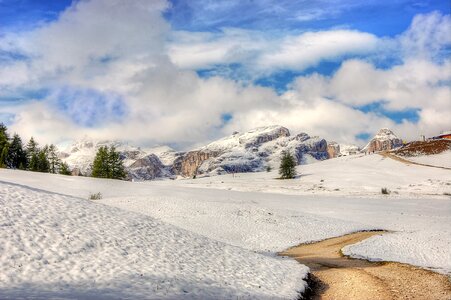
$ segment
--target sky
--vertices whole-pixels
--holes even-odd
[[[388,1],[320,0],[316,1],[266,0],[229,0],[225,1],[201,0],[79,0],[0,0],[0,121],[27,140],[32,136],[43,143],[62,143],[83,138],[126,140],[144,146],[168,144],[179,149],[188,149],[238,131],[246,131],[256,127],[277,124],[289,128],[292,133],[304,132],[342,143],[362,145],[381,128],[388,127],[405,140],[419,139],[420,135],[433,136],[451,128],[451,1]]]

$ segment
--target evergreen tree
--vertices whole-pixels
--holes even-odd
[[[18,134],[14,134],[14,135],[9,148],[8,151],[7,163],[8,167],[16,169],[18,168],[21,169],[25,169],[27,165],[27,158],[25,150],[23,148],[22,140]]]
[[[0,167],[6,167],[7,165],[7,160],[9,144],[9,137],[7,133],[7,127],[2,123],[0,123]]]
[[[26,149],[26,151],[27,159],[30,164],[29,169],[31,170],[33,169],[31,165],[31,163],[33,155],[36,155],[36,161],[38,153],[39,152],[38,143],[37,144],[32,136],[27,144]]]
[[[60,161],[57,155],[56,151],[57,151],[56,147],[52,144],[48,147],[48,159],[50,166],[50,173],[52,173],[56,174],[57,172],[57,170],[61,162]]]
[[[279,169],[279,174],[281,175],[281,179],[291,179],[295,177],[296,175],[296,169],[295,171],[296,163],[294,157],[288,152],[283,151],[281,161]]]
[[[39,169],[39,161],[38,154],[33,152],[29,160],[28,169],[31,171],[38,171]]]
[[[43,148],[45,149],[40,150],[37,156],[37,171],[40,172],[48,173],[50,170],[50,165],[49,161],[47,157],[47,152],[48,148],[46,147]]]
[[[109,177],[107,178],[118,179],[124,179],[126,175],[122,160],[120,157],[120,153],[116,151],[114,146],[111,146],[108,153],[109,167]]]
[[[60,163],[59,174],[64,175],[71,175],[71,172],[67,163],[63,162]]]
[[[103,178],[109,178],[110,171],[109,168],[108,150],[106,146],[101,146],[98,150],[95,157],[92,168],[92,177]]]
[[[4,168],[8,167],[7,162],[8,155],[9,149],[9,143],[5,143],[3,147],[1,152],[0,153],[0,168]]]
[[[106,146],[99,148],[97,152],[93,163],[92,172],[93,177],[103,178],[120,179],[124,179],[126,175],[124,167],[119,152],[118,153],[112,145],[109,150]]]

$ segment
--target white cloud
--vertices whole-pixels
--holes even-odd
[[[99,96],[75,92],[69,97],[54,92],[40,100],[34,100],[19,106],[0,107],[0,113],[14,113],[16,118],[10,128],[27,138],[34,134],[41,142],[55,142],[87,135],[95,138],[122,139],[134,140],[138,143],[176,143],[186,145],[204,142],[236,130],[243,131],[260,125],[281,124],[296,132],[303,131],[339,141],[355,141],[355,135],[364,132],[374,132],[380,127],[391,127],[408,137],[416,137],[418,132],[433,134],[449,126],[450,68],[450,61],[435,62],[428,58],[411,55],[401,65],[386,69],[379,69],[369,62],[355,59],[344,62],[339,70],[331,78],[316,74],[298,78],[287,93],[278,96],[273,89],[249,85],[224,78],[214,77],[205,80],[189,69],[242,61],[253,72],[269,71],[280,68],[301,70],[325,60],[333,60],[351,55],[378,52],[385,42],[368,33],[346,30],[333,30],[305,33],[278,38],[270,37],[264,33],[233,29],[225,29],[222,34],[173,32],[161,14],[168,4],[164,1],[143,1],[95,0],[77,2],[56,20],[32,31],[0,38],[0,48],[22,52],[28,59],[8,63],[0,68],[0,88],[9,92],[17,88],[47,88],[54,91],[67,87],[76,91],[95,90]],[[368,104],[385,99],[387,109],[419,108],[419,124],[407,122],[396,124],[387,117],[357,110],[352,106]],[[391,43],[415,45],[415,34],[406,33]],[[85,126],[87,114],[98,118],[95,126]],[[441,49],[445,43],[434,38],[430,49]],[[115,106],[118,102],[125,107],[123,114],[115,116]],[[224,126],[222,118],[225,113],[234,117]],[[415,24],[408,30],[417,32],[420,25]]]
[[[371,34],[349,30],[336,30],[309,32],[281,37],[266,34],[261,32],[244,30],[225,29],[220,33],[193,33],[181,32],[175,33],[173,41],[170,45],[168,52],[171,59],[178,67],[189,69],[206,68],[211,67],[215,64],[240,63],[246,65],[253,72],[266,72],[278,69],[301,70],[314,66],[323,60],[334,60],[347,55],[361,55],[373,52],[376,48],[379,42],[377,37]]]
[[[399,37],[400,42],[405,56],[409,57],[420,57],[424,59],[433,58],[440,53],[443,48],[451,44],[451,15],[443,15],[438,12],[432,12],[434,13],[419,15],[415,16],[409,29]]]
[[[343,30],[330,30],[332,31],[310,32],[304,33],[298,36],[292,36],[284,38],[279,46],[275,47],[274,51],[263,54],[258,60],[258,64],[264,68],[269,68],[302,70],[315,65],[324,60],[333,60],[348,55],[367,54],[375,50],[378,40],[374,35],[357,31]]]

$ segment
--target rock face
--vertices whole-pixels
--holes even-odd
[[[216,152],[199,150],[197,151],[191,151],[185,154],[182,158],[179,166],[174,166],[174,169],[178,175],[181,175],[185,177],[191,177],[197,174],[199,166],[206,160],[216,156],[217,154]]]
[[[362,150],[363,152],[370,153],[381,151],[385,151],[394,149],[402,146],[403,144],[402,140],[395,135],[390,129],[384,128],[377,133],[374,137]]]
[[[339,156],[340,154],[340,145],[338,143],[334,142],[329,142],[327,148],[327,153],[328,151],[329,158],[335,158]]]
[[[156,178],[163,177],[166,175],[169,175],[165,167],[160,160],[155,154],[151,154],[138,159],[134,162],[127,168],[128,178],[132,180],[151,180]]]

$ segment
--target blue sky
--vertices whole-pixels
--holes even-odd
[[[14,75],[0,83],[1,121],[31,135],[33,124],[20,125],[31,112],[24,103],[44,107],[42,114],[53,112],[68,119],[74,136],[99,128],[99,134],[105,134],[107,125],[140,124],[154,124],[132,106],[139,105],[154,120],[162,120],[158,127],[179,115],[188,116],[195,115],[190,110],[193,105],[208,105],[212,118],[194,125],[213,129],[199,129],[183,143],[195,143],[238,129],[242,130],[269,120],[275,123],[290,102],[303,118],[297,124],[295,114],[286,125],[322,133],[329,131],[305,115],[324,112],[326,118],[334,119],[333,111],[340,111],[359,121],[358,130],[347,124],[333,134],[354,142],[366,140],[381,125],[393,126],[409,136],[418,135],[418,131],[431,132],[448,126],[449,122],[431,125],[425,123],[434,111],[438,114],[446,104],[450,80],[446,71],[451,46],[446,36],[451,8],[451,1],[372,1],[329,0],[311,1],[236,0],[218,1],[209,0],[135,1],[115,5],[103,0],[78,1],[0,0],[0,67]],[[148,142],[176,143],[179,136],[174,128],[163,138],[156,133]],[[179,78],[180,89],[188,89],[180,95],[173,95],[174,83],[167,82],[171,78]],[[427,71],[437,77],[433,83],[423,80],[420,74]],[[419,84],[424,92],[408,96],[412,84]],[[119,66],[131,72],[127,78],[114,72]],[[371,79],[388,92],[373,91]],[[144,56],[147,74],[137,72]],[[151,91],[143,87],[149,80],[158,85]],[[362,75],[369,80],[362,82],[348,78]],[[69,138],[60,134],[49,134],[49,139]],[[130,78],[140,83],[140,89],[131,87]],[[252,114],[267,115],[258,121],[252,119]],[[226,90],[240,99],[226,99]],[[193,80],[192,86],[185,86],[183,82]],[[169,105],[176,108],[171,116]],[[235,100],[240,107],[230,107]],[[402,72],[416,77],[408,79]],[[161,72],[149,71],[156,66]]]

